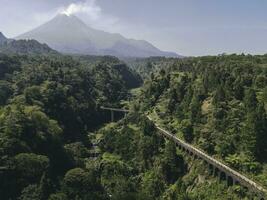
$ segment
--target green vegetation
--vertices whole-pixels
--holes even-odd
[[[45,54],[49,55],[58,54],[55,50],[51,49],[48,45],[44,44],[40,44],[38,41],[34,40],[11,40],[10,38],[10,40],[0,43],[0,53],[11,54],[20,54],[24,55],[28,54],[32,54],[36,55],[41,54]]]
[[[52,199],[107,199],[107,194],[99,180],[94,168],[90,169],[85,168],[89,154],[89,150],[92,144],[88,136],[89,131],[94,130],[109,119],[106,113],[100,110],[101,104],[119,106],[119,101],[126,98],[128,94],[127,90],[140,83],[139,77],[126,67],[118,62],[109,63],[104,60],[99,61],[93,60],[81,63],[72,57],[57,55],[43,56],[39,55],[33,56],[25,55],[21,56],[15,55],[0,55],[0,98],[0,179],[0,199],[48,199],[50,195]]]
[[[92,200],[99,199],[124,200],[194,200],[251,199],[249,192],[245,188],[236,185],[228,187],[226,183],[210,175],[209,169],[202,161],[194,159],[177,149],[174,143],[166,140],[158,134],[154,124],[145,117],[147,113],[158,123],[187,142],[192,144],[263,185],[267,187],[267,116],[267,56],[225,55],[183,59],[153,58],[129,61],[131,69],[114,57],[84,56],[65,56],[58,54],[25,54],[0,55],[0,199],[43,200]],[[110,112],[100,110],[100,106],[120,107],[126,105],[131,111],[126,117],[116,122],[109,123]],[[143,81],[135,71],[140,72],[144,82],[142,87],[138,88]],[[100,154],[97,158],[91,156],[96,152]]]
[[[164,126],[175,133],[183,139],[197,146],[208,153],[225,162],[230,166],[246,174],[263,185],[267,186],[267,178],[265,168],[267,160],[266,154],[267,148],[267,120],[266,116],[267,108],[266,94],[267,82],[267,56],[233,55],[223,55],[219,56],[195,58],[179,60],[171,66],[154,75],[146,82],[139,102],[143,102],[141,105],[144,111],[150,111],[152,117]]]
[[[100,145],[103,155],[99,160],[102,172],[100,172],[101,182],[111,196],[111,199],[150,199],[175,200],[220,199],[247,199],[247,192],[239,186],[228,187],[225,182],[219,182],[217,178],[212,177],[206,165],[201,161],[190,158],[176,148],[175,144],[162,138],[157,132],[153,124],[144,116],[139,113],[132,113],[125,119],[118,123],[109,125],[99,130],[98,134],[102,135]]]

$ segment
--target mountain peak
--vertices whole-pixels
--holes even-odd
[[[82,26],[84,27],[87,26],[84,22],[74,15],[68,15],[64,13],[59,13],[52,19],[48,22],[46,23],[52,24],[49,26],[54,26],[54,27],[58,26],[58,28],[63,27],[69,27],[69,29],[74,28],[78,28]]]
[[[59,13],[54,17],[57,18],[67,18],[68,19],[73,17],[76,15],[71,15],[73,14],[69,15],[68,14],[61,12],[63,13]]]
[[[73,20],[74,19],[81,22],[83,21],[79,19],[79,18],[72,14],[70,15],[68,15],[64,13],[60,13],[56,15],[52,20],[56,19],[67,20]]]

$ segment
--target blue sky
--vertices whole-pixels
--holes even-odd
[[[65,0],[0,0],[1,5],[0,10],[0,31],[10,37],[14,37],[35,27],[45,22],[50,19],[58,13],[65,10],[69,10],[82,19],[86,23],[95,28],[111,32],[116,32],[120,33],[126,37],[138,39],[144,39],[150,42],[162,50],[174,51],[183,55],[205,55],[225,53],[243,53],[260,54],[267,53],[267,0],[161,0]]]

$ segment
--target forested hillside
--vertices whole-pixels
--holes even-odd
[[[161,70],[156,74],[151,74],[150,80],[146,82],[139,100],[139,104],[144,111],[148,111],[153,118],[184,140],[197,146],[209,154],[217,158],[222,160],[230,166],[246,174],[263,185],[267,186],[267,179],[266,175],[267,165],[267,120],[266,116],[267,106],[267,56],[233,55],[221,55],[219,56],[213,56],[178,60],[170,66]]]
[[[246,199],[249,193],[239,186],[228,187],[224,182],[220,182],[209,174],[209,171],[201,161],[192,159],[181,151],[177,149],[174,143],[166,140],[158,134],[152,122],[145,116],[135,110],[119,123],[109,125],[99,130],[97,134],[100,138],[100,148],[103,154],[100,160],[100,176],[102,184],[108,193],[111,194],[111,199],[137,199],[152,200],[156,199],[173,200],[216,200],[231,199],[235,200],[242,199]]]
[[[86,200],[108,199],[115,200],[197,200],[252,199],[251,193],[239,185],[229,186],[211,175],[204,162],[192,158],[176,148],[175,144],[166,140],[158,134],[153,123],[147,119],[147,115],[177,136],[201,149],[210,155],[249,177],[261,185],[267,187],[267,143],[267,56],[229,55],[177,59],[155,58],[136,60],[130,69],[115,57],[83,56],[64,56],[59,54],[47,55],[2,55],[0,59],[0,199],[67,200],[77,199]],[[100,109],[101,106],[122,107],[121,101],[127,104],[130,112],[125,118],[113,123],[109,123],[110,113]],[[130,94],[130,89],[141,86],[142,80],[135,70],[141,74],[145,84]]]
[[[236,199],[257,199],[248,190],[238,185],[227,186],[226,182],[222,182],[210,175],[206,165],[201,161],[192,159],[175,148],[174,144],[165,140],[158,135],[153,125],[144,117],[139,118],[145,113],[149,115],[164,127],[185,141],[194,145],[263,186],[267,186],[266,169],[267,171],[266,159],[267,123],[266,119],[267,101],[267,56],[222,55],[218,56],[178,59],[152,58],[132,61],[131,67],[141,73],[146,81],[141,90],[131,104],[133,109],[126,119],[117,124],[110,125],[99,131],[101,140],[100,147],[103,153],[100,163],[113,163],[116,167],[111,167],[109,172],[101,173],[101,180],[114,199],[166,199],[170,200],[183,199],[205,199],[209,200]],[[127,172],[121,169],[127,168]]]
[[[133,0],[0,0],[0,200],[267,200],[267,11],[267,1],[220,0]]]
[[[1,43],[0,41],[0,53],[9,54],[36,54],[34,55],[41,54],[58,54],[55,50],[51,49],[48,45],[39,43],[38,41],[34,40],[14,40],[10,39]]]
[[[128,79],[131,73],[127,67],[118,63],[109,63],[104,60],[100,62],[95,61],[81,63],[71,57],[58,55],[50,56],[37,56],[0,55],[0,180],[0,199],[46,199],[61,188],[63,193],[56,195],[50,199],[75,199],[74,190],[79,187],[88,194],[81,199],[100,199],[108,197],[93,170],[84,171],[75,167],[84,167],[85,163],[76,158],[89,156],[88,150],[92,144],[88,136],[89,132],[95,129],[108,119],[99,108],[103,104],[118,106],[121,99],[125,99],[128,94],[127,90],[133,85],[138,85],[140,79],[135,79],[135,75]],[[75,181],[81,181],[85,185],[77,186]],[[79,178],[83,180],[74,180]]]

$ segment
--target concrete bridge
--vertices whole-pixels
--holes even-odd
[[[208,164],[210,169],[211,169],[213,175],[218,177],[223,180],[226,180],[229,185],[239,184],[243,186],[253,193],[257,199],[262,200],[267,200],[266,196],[267,192],[267,190],[245,176],[234,170],[229,167],[223,163],[219,161],[208,155],[199,149],[193,146],[178,138],[169,132],[160,127],[159,126],[159,125],[155,123],[154,122],[151,117],[147,116],[149,120],[153,122],[155,125],[156,129],[166,138],[175,142],[177,147],[195,158],[198,158],[204,160],[206,164]]]
[[[129,110],[117,108],[114,108],[101,106],[100,108],[103,110],[107,110],[111,112],[111,120],[113,123],[114,119],[114,112],[120,112],[125,113],[125,116],[129,111]]]
[[[245,176],[241,174],[235,170],[229,167],[223,163],[210,156],[204,152],[190,144],[189,144],[170,133],[162,128],[156,123],[153,120],[150,116],[147,116],[148,119],[153,122],[155,126],[159,133],[163,135],[166,139],[174,141],[177,147],[185,152],[191,156],[195,158],[203,160],[209,167],[209,168],[214,176],[218,176],[221,180],[226,180],[227,184],[230,185],[239,184],[243,186],[249,190],[254,196],[255,197],[260,200],[267,200],[266,193],[267,195],[267,190],[261,186]],[[114,118],[114,113],[112,114],[114,111],[127,113],[130,111],[129,110],[113,108],[103,107],[100,108],[106,110],[111,110],[111,119],[113,122]]]

